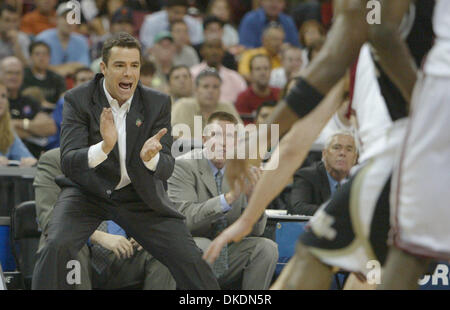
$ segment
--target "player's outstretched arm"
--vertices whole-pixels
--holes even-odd
[[[302,72],[301,77],[285,99],[280,102],[266,123],[279,125],[279,133],[282,137],[297,120],[307,115],[322,101],[323,97],[338,81],[344,74],[349,66],[355,61],[362,45],[368,38],[368,30],[366,0],[333,0],[335,20],[322,49],[306,70]],[[242,172],[250,164],[248,160],[233,160],[227,166],[227,177],[230,184],[242,184],[242,180],[246,177]],[[317,138],[321,130],[308,130],[302,133],[302,140],[307,134],[309,139]],[[274,147],[270,142],[278,139],[272,139],[271,126],[268,126],[267,137],[262,138],[269,144],[267,148]],[[331,115],[337,110],[332,110]]]
[[[275,150],[252,194],[249,203],[244,212],[239,219],[221,233],[211,244],[203,256],[205,260],[211,263],[215,261],[224,245],[232,241],[237,242],[250,233],[254,224],[258,221],[267,206],[282,190],[288,183],[291,177],[304,160],[316,137],[311,135],[306,135],[300,140],[299,135],[310,130],[320,132],[343,101],[346,90],[346,80],[342,79],[329,93],[316,109],[305,117],[297,121],[292,128],[286,135]],[[288,164],[282,164],[278,165],[278,163],[290,163]]]
[[[404,98],[408,103],[410,102],[417,75],[417,67],[400,31],[400,25],[405,15],[408,11],[412,0],[399,0],[393,1],[385,0],[381,0],[381,22],[370,25],[369,30],[369,41],[374,48],[380,65],[401,92]]]
[[[305,70],[301,74],[302,82],[307,83],[319,95],[325,95],[338,81],[357,58],[361,47],[368,38],[368,30],[367,15],[366,0],[335,0],[333,3],[335,20],[327,36],[325,44],[319,53]],[[277,109],[272,114],[268,121],[271,124],[279,124],[281,136],[288,131],[295,121],[302,117],[312,110],[315,106],[305,107],[301,113],[295,113],[293,107],[301,107],[307,104],[303,98],[310,96],[303,87],[298,91],[294,88],[292,94],[279,104]],[[309,133],[317,135],[319,133]],[[299,82],[296,87],[298,90]],[[321,101],[317,101],[316,105]]]

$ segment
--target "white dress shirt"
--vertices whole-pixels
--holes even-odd
[[[118,143],[120,163],[121,178],[115,189],[117,190],[126,186],[131,183],[131,182],[126,169],[126,116],[129,111],[133,96],[132,96],[120,107],[116,99],[113,99],[107,90],[105,85],[105,81],[103,81],[103,86],[107,99],[107,100],[111,107],[115,125],[118,133]],[[108,155],[104,153],[102,147],[103,141],[91,146],[88,151],[88,162],[89,168],[94,168],[107,159]],[[150,161],[146,162],[143,161],[144,165],[151,171],[155,171],[160,155],[158,152]]]

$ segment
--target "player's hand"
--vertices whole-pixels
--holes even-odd
[[[239,178],[239,180],[235,181],[234,185],[230,191],[225,194],[225,198],[228,204],[230,205],[238,199],[240,195],[244,193],[248,198],[253,191],[253,190],[261,176],[261,169],[250,164],[245,172],[241,172],[242,175]],[[228,171],[228,166],[227,169]]]
[[[146,162],[150,161],[162,148],[162,146],[160,142],[160,139],[167,133],[167,129],[163,128],[155,135],[147,140],[144,144],[140,153],[140,156],[143,161]]]
[[[216,259],[225,245],[231,242],[238,242],[240,241],[251,232],[252,228],[251,224],[245,220],[240,218],[236,221],[215,238],[206,251],[203,256],[203,259],[207,261],[209,264],[213,264]]]
[[[248,198],[249,197],[250,197],[257,183],[261,177],[262,173],[262,171],[260,167],[252,166],[250,166],[248,174],[248,178],[246,184],[245,192]]]
[[[117,258],[121,259],[129,258],[133,255],[134,251],[133,245],[129,240],[122,236],[105,233],[98,240],[98,244],[109,250],[113,252]]]
[[[258,149],[260,148],[258,134],[258,130],[250,132],[245,138],[238,138],[236,149],[239,150],[245,150],[245,159],[239,159],[235,158],[227,160],[226,176],[232,190],[238,191],[238,188],[243,189],[247,187],[247,185],[252,183],[253,176],[251,167],[254,166],[259,167],[263,159],[259,157],[260,154],[258,150],[257,155],[258,155],[256,159],[250,159],[250,154],[249,145],[258,145]]]
[[[25,158],[21,158],[20,165],[20,167],[30,167],[37,163],[37,159],[36,159],[32,157],[27,157]]]
[[[114,147],[118,139],[118,135],[113,116],[111,108],[103,108],[100,118],[100,129],[101,135],[103,139],[103,143],[102,148],[105,154],[109,154]]]
[[[133,246],[133,247],[137,249],[137,251],[139,251],[143,250],[143,247],[135,240],[133,239],[135,238],[130,238],[130,240],[129,240]]]

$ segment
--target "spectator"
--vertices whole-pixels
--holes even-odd
[[[324,42],[326,34],[326,31],[322,24],[315,20],[308,20],[302,24],[299,30],[299,39],[301,43],[304,48],[302,58],[303,64],[302,68],[306,67],[310,60],[308,56],[308,51],[316,46],[314,45],[321,44],[317,42]]]
[[[9,56],[15,56],[21,60],[24,64],[28,64],[29,55],[28,48],[30,44],[30,40],[28,37],[28,35],[19,30],[20,16],[16,9],[9,5],[5,4],[0,7],[0,59]]]
[[[143,85],[152,88],[156,88],[153,84],[153,80],[156,72],[156,67],[154,63],[150,61],[146,61],[141,65],[140,72],[140,81]]]
[[[140,11],[144,11],[154,12],[158,11],[162,9],[164,0],[128,0],[127,3],[132,9]]]
[[[203,21],[203,32],[204,40],[207,41],[215,39],[222,39],[224,32],[224,22],[216,16],[206,16]],[[237,70],[237,63],[234,55],[225,49],[225,52],[222,61],[222,65],[232,70]],[[200,61],[203,61],[203,58],[201,54],[201,50],[204,44],[198,44],[194,46],[200,58]]]
[[[247,87],[245,80],[240,76],[238,72],[229,69],[223,66],[222,63],[223,57],[225,52],[223,46],[221,39],[208,39],[203,45],[201,49],[201,53],[204,60],[202,63],[191,68],[191,72],[194,80],[198,74],[205,69],[210,68],[215,68],[219,73],[222,80],[221,89],[221,96],[219,100],[232,103],[236,101],[238,94],[245,90]]]
[[[192,76],[188,67],[184,65],[180,65],[178,66],[174,66],[169,73],[169,88],[170,94],[172,98],[172,103],[176,102],[182,98],[188,98],[192,97],[193,93],[193,85]]]
[[[209,154],[206,150],[196,149],[178,158],[175,162],[174,172],[168,180],[168,195],[180,212],[186,216],[186,223],[196,243],[203,251],[207,249],[212,240],[217,234],[237,220],[245,208],[252,191],[251,187],[241,191],[231,189],[224,177],[226,166],[226,154],[229,149],[233,148],[234,134],[227,128],[238,123],[237,119],[228,113],[218,112],[209,116],[208,123],[216,126],[209,137],[203,137],[204,144],[215,145],[214,154]],[[225,247],[226,257],[224,261],[219,258],[212,267],[221,287],[248,290],[256,289],[263,290],[269,288],[278,258],[277,245],[271,240],[260,237],[264,231],[267,219],[265,214],[254,227],[249,237],[244,238]],[[252,167],[256,181],[261,173],[258,168]],[[239,280],[241,281],[239,287],[231,286]],[[216,152],[217,148],[221,148],[224,152]]]
[[[202,137],[194,137],[195,133],[193,128],[200,128],[202,132],[209,117],[215,112],[221,111],[231,114],[242,123],[238,113],[233,104],[226,102],[219,101],[221,90],[222,79],[216,69],[208,69],[203,71],[196,77],[195,82],[196,89],[195,94],[195,98],[184,98],[179,100],[174,106],[172,110],[172,126],[179,124],[184,124],[189,127],[191,136],[186,138],[196,138],[200,139]],[[202,121],[201,127],[196,126],[194,118],[195,116],[199,116]],[[174,136],[178,138],[177,134],[174,130]]]
[[[174,65],[185,65],[191,67],[198,64],[200,61],[196,51],[190,44],[189,35],[187,25],[183,20],[172,23],[170,28],[171,34],[173,38],[176,49],[176,53],[174,59]]]
[[[140,40],[145,48],[149,48],[152,47],[155,41],[155,36],[162,31],[169,31],[170,25],[179,20],[184,20],[188,27],[189,31],[189,36],[192,44],[200,44],[203,40],[202,27],[201,23],[194,18],[186,15],[188,6],[188,0],[167,0],[164,10],[152,14],[146,17],[142,25],[140,32]]]
[[[20,60],[12,55],[3,59],[0,63],[0,76],[7,89],[13,127],[15,131],[35,157],[39,158],[40,154],[47,143],[47,137],[56,134],[56,127],[54,122],[48,114],[42,111],[40,103],[26,96],[23,96],[20,91],[23,81],[23,66]]]
[[[39,102],[41,109],[42,112],[48,113],[52,113],[56,105],[46,100],[44,93],[41,88],[40,88],[36,86],[29,86],[31,87],[24,88],[21,91],[22,96],[29,97],[35,100],[35,101]]]
[[[119,32],[126,32],[132,35],[134,31],[133,27],[133,14],[132,10],[127,7],[120,7],[112,16],[109,22],[110,25],[109,28],[111,30],[100,36],[96,35],[90,35],[91,45],[90,53],[91,59],[97,60],[101,55],[102,48],[105,41],[112,35]]]
[[[48,137],[48,142],[46,148],[48,150],[59,147],[60,145],[60,133],[61,129],[62,115],[64,102],[64,98],[62,95],[57,102],[56,106],[52,114],[53,119],[57,128],[57,132],[52,136]],[[90,80],[94,77],[94,73],[90,68],[86,67],[82,67],[77,70],[74,74],[74,88]]]
[[[90,52],[91,58],[96,60],[91,62],[90,68],[96,73],[100,73],[100,64],[102,60],[101,54],[103,45],[105,41],[113,35],[122,32],[133,34],[133,14],[130,8],[125,7],[121,7],[116,11],[112,17],[110,22],[110,26],[111,32],[106,33],[102,36],[91,36],[92,46]]]
[[[59,75],[50,70],[49,71],[50,56],[51,52],[49,47],[45,42],[35,41],[30,46],[30,67],[25,68],[24,73],[24,79],[22,89],[25,89],[29,87],[35,86],[40,88],[44,94],[46,100],[54,105],[66,89],[65,80]]]
[[[291,10],[291,15],[295,22],[297,29],[301,27],[305,21],[312,20],[321,21],[321,9],[319,1],[314,0],[312,1],[305,1],[298,4]],[[300,39],[300,43],[303,44],[301,40]]]
[[[150,53],[150,60],[154,62],[156,69],[155,76],[152,81],[152,85],[158,90],[165,93],[168,93],[168,75],[171,69],[174,65],[174,61],[176,50],[173,38],[170,32],[164,31],[155,35],[155,41],[153,47],[149,49]]]
[[[270,59],[272,64],[272,69],[275,69],[281,67],[281,56],[280,58],[282,44],[284,36],[284,31],[282,27],[275,23],[276,24],[270,24],[264,31],[262,35],[263,46],[259,48],[251,49],[244,52],[239,63],[239,73],[244,76],[248,81],[249,77],[249,64],[250,60],[254,55],[259,54],[263,54],[268,55]]]
[[[264,101],[279,101],[280,89],[278,88],[269,87],[269,83],[271,68],[271,63],[269,57],[263,54],[258,54],[253,56],[249,63],[250,69],[250,86],[238,96],[236,103],[236,108],[240,114],[253,114]]]
[[[314,164],[310,167],[302,168],[297,171],[294,176],[294,182],[291,194],[291,205],[289,210],[289,214],[312,215],[315,213],[322,203],[328,200],[333,193],[345,182],[349,175],[351,169],[355,164],[357,160],[357,151],[354,137],[351,132],[338,131],[329,137],[322,153],[322,161]]]
[[[239,45],[239,35],[237,30],[229,23],[233,21],[231,7],[227,0],[212,0],[209,4],[207,11],[207,15],[212,15],[218,17],[224,23],[222,40],[224,45],[226,49]]]
[[[57,11],[57,24],[56,28],[45,30],[36,37],[36,41],[42,41],[46,43],[50,46],[51,52],[50,64],[52,65],[51,69],[64,77],[75,72],[77,68],[90,65],[89,49],[87,40],[81,35],[74,32],[77,26],[76,24],[69,24],[66,19],[66,15],[70,13],[72,7],[68,1],[59,5]]]
[[[275,108],[278,102],[274,101],[266,101],[261,104],[256,111],[255,123],[258,124],[264,124]]]
[[[287,82],[293,78],[299,75],[300,70],[302,67],[302,50],[296,47],[289,47],[282,52],[282,67],[277,68],[272,70],[269,83],[272,87],[276,87],[282,89],[286,86]]]
[[[234,18],[233,23],[237,25],[240,23],[245,14],[252,10],[253,9],[257,9],[259,6],[259,0],[227,0],[230,5],[231,9]]]
[[[300,43],[298,39],[298,31],[292,18],[282,12],[285,7],[285,0],[261,0],[261,8],[252,11],[246,14],[240,24],[239,31],[240,43],[248,48],[257,48],[263,45],[262,39],[263,30],[272,22],[276,22],[280,24],[286,35],[282,40],[294,46],[300,47]]]
[[[109,0],[107,1],[102,1],[100,5],[96,7],[97,15],[96,17],[92,18],[89,22],[90,27],[93,31],[94,36],[99,36],[101,37],[107,35],[107,36],[112,32],[111,25],[111,21],[115,14],[121,9],[130,10],[128,11],[133,12],[128,8],[124,8],[126,1],[124,0]],[[130,33],[133,34],[133,28]]]
[[[129,238],[126,232],[113,221],[105,221],[93,232],[87,245],[82,248],[78,254],[77,259],[80,264],[80,284],[75,288],[82,289],[100,288],[105,289],[117,289],[142,284],[142,289],[160,289],[164,290],[175,289],[176,284],[168,269],[141,247],[133,238]],[[61,190],[55,182],[55,178],[63,174],[61,170],[60,148],[45,152],[40,158],[35,179],[33,184],[36,192],[36,209],[38,222],[42,232],[38,252],[42,250],[46,242],[46,237],[56,201]]]
[[[55,0],[34,0],[36,7],[33,11],[26,14],[22,17],[21,30],[22,31],[30,35],[36,35],[48,29],[56,27],[55,8],[57,1]]]
[[[326,33],[325,29],[321,23],[315,20],[308,20],[303,23],[299,30],[299,39],[303,47],[306,48],[311,47],[313,43],[317,41],[318,40],[324,39],[326,35]]]
[[[21,166],[33,166],[37,161],[13,130],[11,123],[11,118],[9,110],[9,104],[7,96],[7,90],[4,84],[0,83],[0,166],[8,165],[9,161],[12,160],[20,161]]]

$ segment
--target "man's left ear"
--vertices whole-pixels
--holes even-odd
[[[106,69],[106,65],[102,60],[100,64],[100,69],[103,75],[105,75],[105,72],[107,68]]]

